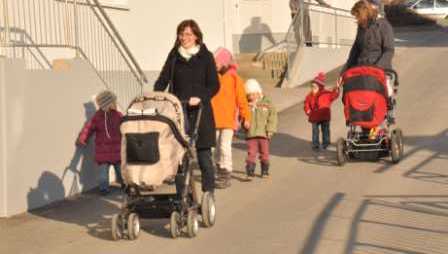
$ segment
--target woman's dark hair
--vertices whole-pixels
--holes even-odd
[[[189,26],[195,36],[197,37],[197,39],[196,43],[199,45],[203,44],[203,36],[202,32],[197,23],[197,22],[191,19],[187,20],[185,20],[180,23],[177,27],[176,39],[175,46],[177,48],[179,47],[181,43],[180,44],[179,35]]]

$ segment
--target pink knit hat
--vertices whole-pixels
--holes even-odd
[[[231,52],[225,48],[221,47],[220,47],[215,51],[214,55],[215,61],[221,65],[230,69],[228,70],[236,73],[236,69],[238,68],[238,65],[235,63]]]
[[[313,79],[313,83],[315,83],[320,87],[318,88],[323,88],[325,86],[326,76],[324,72],[319,72],[317,76]]]

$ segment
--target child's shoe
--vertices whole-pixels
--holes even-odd
[[[262,178],[266,178],[269,177],[269,163],[261,163],[261,176]]]
[[[251,178],[255,176],[255,170],[256,164],[254,163],[247,163],[246,166],[246,173],[248,178]]]
[[[105,196],[109,194],[110,193],[110,189],[106,188],[102,188],[104,189],[100,189],[100,194],[103,196]]]
[[[218,178],[216,182],[216,187],[219,189],[223,189],[227,188],[231,186],[231,173],[225,169],[220,169],[221,172],[217,173],[219,174]]]

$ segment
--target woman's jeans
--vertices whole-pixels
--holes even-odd
[[[215,169],[212,160],[212,155],[211,148],[204,148],[202,149],[197,149],[197,158],[200,170],[201,170],[202,190],[204,192],[214,192],[215,186]],[[189,165],[183,165],[181,171],[177,174],[175,180],[177,193],[181,198],[181,194],[185,187],[185,178]]]
[[[99,174],[99,178],[100,184],[99,182],[100,191],[107,191],[109,188],[109,174],[110,166],[113,166],[115,172],[116,180],[118,183],[122,184],[123,182],[121,171],[120,163],[114,164],[108,163],[104,163],[99,165],[99,170],[100,170]]]
[[[312,140],[313,148],[319,148],[320,146],[320,129],[322,133],[322,146],[325,148],[329,146],[330,144],[330,122],[328,121],[322,121],[324,122],[314,123],[312,125]]]

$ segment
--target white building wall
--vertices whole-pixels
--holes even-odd
[[[149,1],[135,0],[127,0],[129,11],[117,10],[107,10],[118,29],[144,70],[160,70],[170,49],[174,43],[176,27],[181,20],[193,18],[198,22],[204,34],[204,40],[211,51],[220,46],[224,46],[232,50],[236,53],[247,51],[257,51],[270,46],[283,40],[290,25],[291,20],[289,6],[289,0],[153,0]],[[333,6],[340,8],[350,9],[355,0],[326,0]],[[253,24],[254,18],[258,19],[259,23]]]
[[[167,55],[174,43],[176,34],[176,27],[183,19],[193,19],[197,21],[204,34],[204,41],[212,52],[216,47],[225,45],[224,26],[224,6],[222,0],[153,0],[149,1],[135,0],[129,0],[129,11],[115,10],[107,10],[117,28],[144,70],[160,70],[163,65]]]

